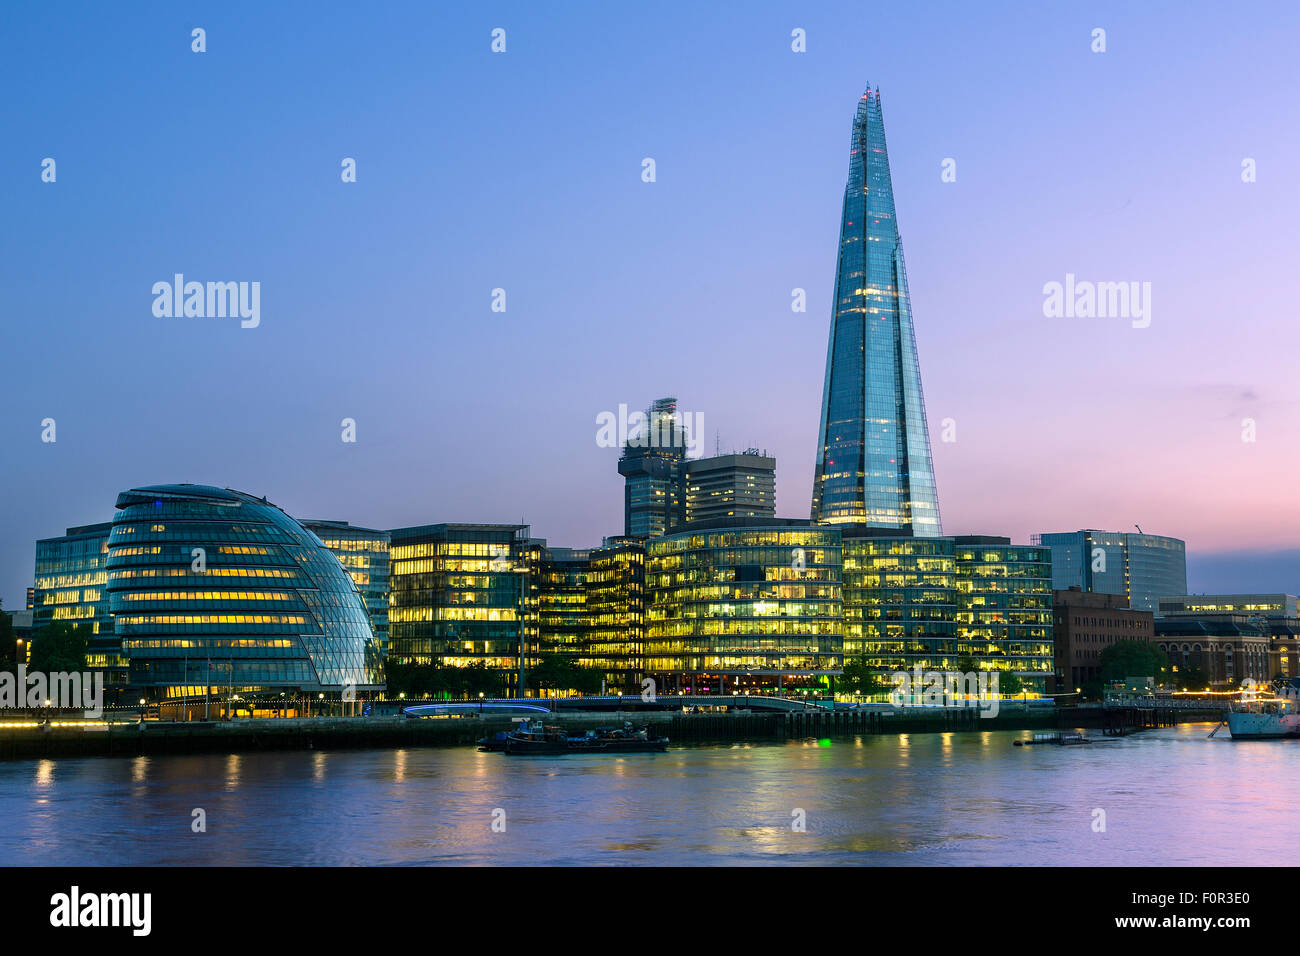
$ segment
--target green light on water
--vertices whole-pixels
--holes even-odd
[[[832,746],[832,742],[829,738],[825,738],[817,740],[817,745],[820,747],[826,747],[828,748]]]

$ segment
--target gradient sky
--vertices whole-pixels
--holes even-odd
[[[1297,545],[1300,430],[1294,394],[1300,197],[1299,10],[1293,3],[877,4],[815,4],[396,4],[25,4],[0,11],[0,58],[9,88],[0,108],[4,227],[0,232],[0,597],[13,609],[32,580],[34,539],[111,517],[116,493],[136,485],[189,480],[264,494],[292,514],[387,528],[440,521],[527,521],[554,545],[587,546],[623,529],[617,451],[595,444],[597,414],[670,394],[704,418],[708,451],[758,445],[776,456],[778,514],[807,517],[851,118],[866,83],[881,89],[946,533],[1142,528],[1187,539],[1192,588],[1300,590],[1297,551],[1282,574],[1259,554]],[[262,326],[243,330],[235,320],[155,319],[151,286],[178,271],[191,279],[260,281]],[[1069,273],[1088,280],[1152,282],[1152,322],[1043,318],[1043,285]],[[357,159],[358,183],[340,182],[341,158]],[[190,52],[192,27],[207,29],[207,53]],[[507,53],[490,52],[492,28],[507,29]],[[807,313],[791,313],[792,288],[807,289]],[[657,160],[657,183],[641,182],[642,157]],[[57,183],[40,182],[44,157],[57,159]],[[494,287],[507,289],[507,313],[489,310]],[[357,443],[340,441],[342,418],[357,420]],[[807,53],[790,52],[793,28],[807,30]],[[957,421],[957,442],[939,442],[942,419]],[[1107,52],[1090,52],[1093,28],[1107,30]],[[1244,157],[1256,159],[1258,182],[1240,181]],[[57,420],[57,443],[40,442],[45,417]],[[1241,441],[1243,417],[1257,420],[1257,442]],[[940,182],[940,163],[955,158],[957,182]]]

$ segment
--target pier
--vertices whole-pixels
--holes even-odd
[[[835,708],[782,698],[668,698],[658,706],[638,699],[604,698],[610,709],[576,708],[590,699],[457,702],[411,705],[404,714],[198,721],[139,720],[120,716],[99,722],[68,716],[0,724],[0,759],[70,756],[125,756],[270,750],[468,746],[495,733],[512,729],[520,718],[539,718],[577,735],[594,728],[629,721],[668,736],[674,745],[840,738],[861,736],[1006,730],[1098,730],[1110,737],[1187,722],[1218,722],[1222,711],[1209,707],[1109,706],[1058,708],[1003,701],[996,714],[973,707],[895,707],[879,704]]]

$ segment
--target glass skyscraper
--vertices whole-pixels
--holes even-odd
[[[858,525],[901,530],[916,537],[934,537],[942,534],[923,396],[901,242],[897,225],[879,93],[868,88],[859,102],[852,129],[848,178],[844,198],[811,512],[813,523]]]

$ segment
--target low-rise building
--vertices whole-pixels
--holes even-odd
[[[1215,615],[1234,615],[1257,616],[1272,619],[1298,619],[1298,596],[1284,593],[1259,593],[1255,594],[1196,594],[1161,596],[1158,601],[1160,617],[1171,617]]]
[[[1195,617],[1185,615],[1156,621],[1155,643],[1169,658],[1171,664],[1184,678],[1195,677],[1194,683],[1206,682],[1211,688],[1229,689],[1248,679],[1258,682],[1268,682],[1272,676],[1269,629],[1260,619],[1242,615],[1210,615]]]
[[[1055,666],[1055,693],[1070,693],[1100,679],[1101,653],[1108,647],[1122,641],[1150,642],[1154,635],[1154,614],[1150,611],[1133,609],[1124,595],[1083,591],[1079,586],[1053,592],[1053,634]]]

